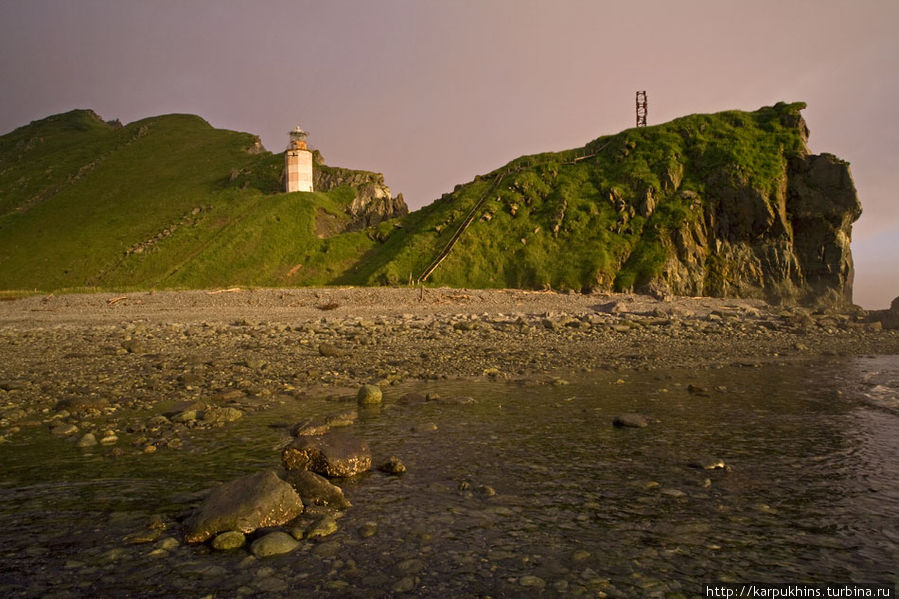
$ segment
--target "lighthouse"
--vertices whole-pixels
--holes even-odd
[[[286,153],[286,192],[302,191],[309,192],[313,191],[313,167],[312,152],[307,148],[306,141],[307,132],[303,131],[299,125],[289,133],[290,141]]]

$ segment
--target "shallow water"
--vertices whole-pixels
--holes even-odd
[[[454,381],[388,391],[386,408],[350,429],[369,441],[376,462],[396,454],[409,469],[401,478],[374,472],[340,483],[354,506],[345,513],[336,534],[283,556],[257,560],[243,550],[219,554],[202,547],[123,544],[122,539],[157,513],[172,519],[198,502],[196,492],[217,482],[278,465],[278,448],[286,432],[275,424],[344,410],[351,404],[322,400],[294,402],[209,434],[186,450],[111,459],[101,450],[86,452],[37,430],[30,437],[0,446],[4,475],[0,490],[0,594],[5,597],[131,596],[136,597],[268,596],[301,597],[376,597],[402,594],[425,597],[550,596],[695,597],[704,582],[723,581],[896,583],[899,571],[899,356],[881,356],[806,364],[660,373],[589,374],[564,386]],[[472,397],[474,403],[434,402],[416,406],[390,405],[408,389],[438,393],[444,398]],[[644,429],[615,429],[610,421],[621,412],[639,412],[650,419]],[[723,460],[731,470],[703,471],[688,464],[707,455]],[[363,539],[358,530],[369,521],[378,525],[376,535]],[[480,485],[490,486],[497,494],[487,497]]]

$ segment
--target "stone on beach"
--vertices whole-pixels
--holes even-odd
[[[613,425],[618,428],[642,428],[648,426],[648,420],[643,415],[635,413],[625,413],[616,416],[613,420]]]
[[[330,433],[315,437],[299,437],[282,451],[282,462],[286,470],[308,470],[329,478],[338,478],[349,477],[371,469],[371,453],[365,441],[344,434]]]
[[[282,531],[277,531],[268,534],[255,540],[250,546],[250,550],[256,558],[266,557],[288,553],[296,549],[299,545],[298,541],[289,534]]]
[[[218,533],[231,530],[248,533],[263,527],[277,526],[288,522],[303,512],[303,504],[299,496],[291,485],[279,478],[272,469],[233,480],[213,489],[204,502],[186,524],[185,539],[188,543],[201,543]]]
[[[370,406],[379,405],[382,401],[382,390],[376,385],[369,384],[361,386],[357,394],[357,400],[360,406]]]
[[[326,478],[308,470],[289,470],[287,476],[287,482],[293,486],[305,504],[323,505],[339,509],[345,509],[351,507],[351,503],[345,496],[341,488],[329,482]]]

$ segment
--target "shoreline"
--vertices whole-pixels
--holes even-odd
[[[122,414],[137,409],[151,419],[176,405],[233,407],[246,412],[259,411],[280,401],[353,390],[366,383],[390,385],[472,377],[543,384],[600,371],[683,369],[699,370],[731,366],[746,367],[831,356],[899,354],[899,333],[862,320],[863,316],[813,314],[804,309],[772,307],[760,301],[728,298],[675,298],[665,301],[629,294],[567,294],[505,290],[430,289],[392,288],[330,288],[209,292],[203,291],[30,297],[0,303],[0,440],[11,441],[23,427],[44,426],[53,431],[67,423],[73,435],[107,427],[116,432],[128,427]],[[147,446],[163,441],[148,438]]]

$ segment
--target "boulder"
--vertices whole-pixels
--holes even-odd
[[[360,406],[374,406],[379,405],[382,401],[382,390],[376,385],[371,385],[370,384],[361,386],[357,394],[357,401]]]
[[[201,543],[218,533],[227,531],[252,532],[259,528],[281,525],[293,519],[303,511],[303,504],[299,496],[291,485],[279,478],[272,469],[243,477],[223,484],[213,490],[195,513],[187,522],[184,536],[187,543]]]
[[[329,433],[324,435],[312,437],[308,436],[298,438],[285,448],[282,453],[282,462],[286,470],[308,470],[329,478],[337,478],[348,477],[371,469],[371,453],[367,444],[363,441],[345,434]]]
[[[323,505],[339,509],[345,509],[351,507],[351,503],[346,498],[341,488],[329,482],[326,478],[307,470],[290,470],[287,475],[287,482],[293,486],[305,504]]]

